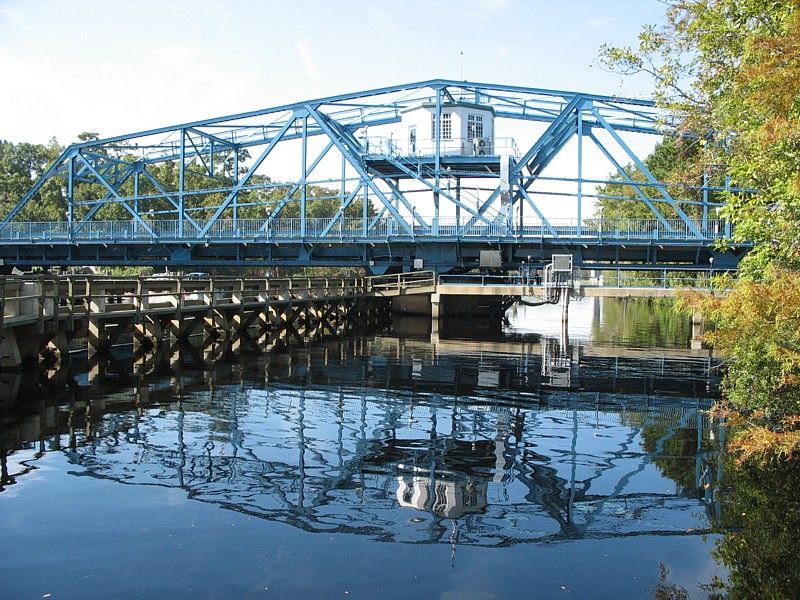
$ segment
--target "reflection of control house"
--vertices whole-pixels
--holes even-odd
[[[429,511],[441,517],[455,519],[462,517],[467,514],[484,512],[488,504],[487,497],[487,482],[473,477],[453,479],[436,478],[432,475],[424,476],[406,476],[398,477],[397,499],[400,506]]]
[[[441,116],[440,152],[444,155],[456,155],[477,156],[494,154],[494,110],[490,107],[460,101],[442,103]],[[407,155],[422,156],[434,154],[436,142],[436,103],[424,103],[403,111],[401,129],[394,134],[395,139],[405,139],[407,144]]]

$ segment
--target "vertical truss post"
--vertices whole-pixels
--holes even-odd
[[[238,184],[239,158],[239,151],[238,146],[234,146],[234,162],[232,180],[234,187]],[[234,231],[237,227],[238,219],[238,192],[234,192],[234,195],[232,203],[233,217],[233,223]]]
[[[183,239],[184,229],[185,183],[185,129],[180,129],[180,150],[179,181],[178,204],[178,237]]]
[[[300,221],[300,237],[305,239],[306,231],[306,212],[307,190],[307,166],[308,114],[305,114],[302,122],[302,138],[301,161],[301,170]]]
[[[67,216],[66,214],[70,243],[73,239],[74,203],[74,188],[75,166],[75,158],[74,156],[69,159],[67,187],[67,196],[66,200],[67,204]]]
[[[702,203],[703,201],[702,225],[704,233],[708,232],[707,231],[708,223],[708,205],[709,199],[708,180],[708,172],[704,171],[703,176],[703,192],[702,196],[703,198]]]
[[[441,150],[441,130],[442,108],[442,98],[443,92],[442,88],[436,88],[435,145],[435,189],[433,193],[434,204],[433,235],[437,237],[439,230],[439,204],[440,174]]]
[[[581,105],[577,112],[577,163],[577,237],[580,239],[582,235],[582,188],[583,182],[582,177],[583,171],[582,167],[583,153],[583,114]]]
[[[138,214],[140,214],[140,201],[139,194],[140,172],[138,168],[134,172],[133,176],[134,178],[133,186],[134,204],[134,211]],[[136,232],[136,228],[138,228],[138,224],[134,220],[134,232]]]
[[[366,185],[363,186],[362,215],[362,235],[366,238],[368,231],[368,211],[367,209],[369,201],[369,187]]]
[[[345,157],[346,156],[342,155],[341,170],[341,181],[339,198],[340,200],[340,209],[343,210],[346,196],[346,166],[347,162]]]
[[[519,194],[515,194],[511,197],[516,199],[519,203],[518,218],[518,222],[519,234],[522,235],[524,234],[524,198]],[[522,184],[521,179],[514,178],[514,182],[521,186]]]
[[[140,173],[138,169],[134,173],[133,191],[134,199],[134,210],[138,213],[140,212],[140,208],[139,187],[140,179],[139,181]]]
[[[461,178],[456,176],[456,186],[455,195],[457,202],[455,209],[456,219],[456,231],[460,226],[460,213],[461,191]]]
[[[209,140],[209,172],[212,177],[214,176],[214,140],[213,138]]]

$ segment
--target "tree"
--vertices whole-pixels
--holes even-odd
[[[682,208],[689,216],[697,218],[702,215],[702,207],[697,204],[687,204],[700,202],[702,198],[697,186],[702,180],[702,166],[699,160],[699,145],[695,139],[666,136],[643,162],[647,168],[659,181],[672,183],[666,187],[672,198],[679,202],[683,203]],[[663,198],[659,190],[653,186],[643,185],[637,189],[617,172],[609,177],[610,183],[597,187],[597,214],[604,219],[632,218],[637,219],[652,219],[655,215],[641,199],[639,192],[652,201],[655,207],[667,218],[677,218],[675,211]],[[629,163],[625,169],[633,181],[646,184],[647,179],[637,166]]]
[[[796,429],[800,420],[786,418],[800,413],[800,322],[797,292],[800,257],[800,32],[800,4],[795,0],[678,0],[668,5],[664,28],[646,27],[640,35],[638,49],[605,47],[601,53],[605,64],[625,74],[646,73],[652,77],[658,102],[678,116],[681,128],[700,141],[699,160],[707,164],[723,164],[736,188],[755,189],[758,193],[728,193],[724,213],[733,220],[735,242],[753,241],[754,247],[742,262],[739,280],[726,299],[691,298],[683,303],[702,308],[718,325],[713,341],[730,362],[724,388],[727,399],[739,407],[761,410],[772,428]],[[795,431],[787,431],[787,439],[796,439]]]
[[[53,138],[47,145],[25,143],[15,144],[5,141],[0,141],[0,210],[3,215],[8,214],[22,197],[28,192],[35,182],[49,167],[63,150]],[[24,220],[41,221],[64,220],[66,201],[58,181],[50,181],[38,191],[33,199],[21,212],[20,218]]]

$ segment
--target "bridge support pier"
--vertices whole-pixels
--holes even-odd
[[[203,335],[205,339],[224,340],[230,337],[231,328],[229,320],[225,314],[221,310],[215,309],[211,309],[206,315],[203,320]]]
[[[69,350],[69,342],[67,334],[64,330],[57,332],[44,344],[44,348],[41,349],[41,353],[47,355],[52,358],[56,366],[65,364],[68,362]]]
[[[23,357],[17,338],[16,331],[12,329],[5,329],[0,334],[0,368],[6,369],[9,368],[15,368],[21,365]]]
[[[432,335],[434,334],[438,335],[440,327],[440,320],[442,316],[441,296],[437,293],[433,293],[430,298],[431,308],[431,329]]]
[[[134,352],[138,352],[143,348],[158,348],[161,344],[163,337],[163,329],[161,324],[158,320],[146,318],[141,321],[134,324],[133,333],[133,344]]]

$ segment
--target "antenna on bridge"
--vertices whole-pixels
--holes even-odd
[[[459,67],[460,73],[459,80],[463,81],[464,80],[463,75],[463,50],[459,50]]]

